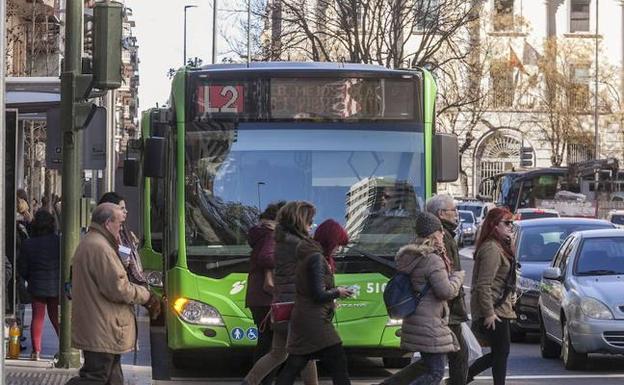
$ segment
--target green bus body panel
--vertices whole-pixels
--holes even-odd
[[[177,267],[168,272],[168,291],[170,300],[167,317],[168,345],[173,350],[222,348],[238,348],[255,347],[256,340],[248,337],[251,329],[256,329],[249,310],[245,306],[246,281],[247,275],[243,273],[231,274],[223,279],[214,279],[196,275],[185,269]],[[358,286],[355,297],[339,301],[334,322],[343,341],[344,346],[351,348],[390,349],[398,347],[400,341],[396,334],[396,326],[387,327],[388,318],[382,297],[387,278],[380,274],[345,274],[336,276],[337,284],[343,286]],[[210,326],[189,324],[180,319],[172,308],[174,300],[181,297],[197,300],[218,309],[226,326]],[[244,337],[237,340],[231,336],[237,327],[244,332]],[[203,333],[207,328],[216,331],[216,336],[208,337]]]
[[[433,193],[433,175],[433,158],[432,154],[433,150],[433,140],[434,138],[433,125],[435,117],[434,115],[434,111],[437,89],[437,87],[434,79],[430,72],[423,70],[424,76],[424,85],[423,89],[424,93],[424,117],[425,161],[425,173],[426,177],[425,186],[425,194],[427,199],[431,197]]]
[[[177,149],[176,147],[177,157],[176,164],[177,168],[176,173],[177,177],[176,184],[176,191],[178,218],[178,266],[187,268],[186,263],[185,223],[185,189],[184,182],[185,148],[184,143],[185,131],[184,127],[186,106],[185,103],[186,81],[187,77],[186,68],[178,71],[174,77],[173,84],[172,94],[174,106],[176,112],[175,117],[176,121]]]
[[[224,348],[222,349],[253,348],[257,341],[247,337],[250,328],[255,328],[250,312],[245,308],[244,303],[247,275],[242,273],[232,274],[219,280],[194,274],[188,270],[186,261],[184,179],[185,149],[184,143],[185,131],[185,93],[188,70],[182,69],[175,74],[172,84],[172,106],[176,112],[175,133],[177,139],[177,177],[175,181],[177,206],[177,265],[166,272],[166,293],[168,300],[166,318],[168,347],[174,350]],[[399,349],[400,339],[397,335],[398,326],[387,326],[388,318],[382,295],[388,279],[379,273],[363,274],[336,274],[336,284],[343,286],[360,285],[359,293],[353,298],[339,301],[334,322],[346,348],[371,349]],[[425,198],[433,195],[433,126],[436,89],[435,81],[429,72],[423,70],[424,80],[425,186]],[[217,308],[226,326],[210,326],[189,324],[180,319],[173,309],[173,302],[180,297],[196,300]],[[161,266],[162,255],[151,250],[151,236],[149,250],[145,247],[140,251],[145,266]],[[149,224],[149,181],[145,182],[144,193],[145,223]],[[236,327],[245,331],[245,336],[237,340],[231,336]],[[217,334],[213,337],[207,337],[204,332],[209,328]]]

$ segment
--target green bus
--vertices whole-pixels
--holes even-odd
[[[317,207],[315,226],[330,217],[344,224],[352,242],[337,255],[336,284],[355,287],[355,296],[337,302],[335,323],[348,353],[383,358],[387,367],[405,363],[399,344],[400,320],[388,319],[382,296],[386,282],[393,273],[393,258],[397,249],[413,240],[414,219],[426,199],[435,192],[437,182],[457,179],[457,138],[434,133],[436,85],[430,73],[422,69],[396,70],[361,64],[276,62],[265,63],[214,65],[179,70],[173,79],[169,107],[147,110],[142,117],[142,223],[143,243],[140,251],[150,284],[162,292],[166,303],[164,318],[168,347],[176,366],[199,353],[248,353],[255,346],[258,332],[244,303],[250,248],[247,243],[247,230],[257,222],[260,211],[270,202],[281,200],[308,200]]]

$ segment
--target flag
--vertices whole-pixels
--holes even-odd
[[[510,67],[514,67],[517,68],[522,72],[526,74],[527,73],[523,65],[518,56],[513,49],[513,48],[510,43],[509,47],[510,49],[509,63]]]
[[[525,40],[523,50],[523,60],[524,64],[537,66],[541,60],[543,58],[542,57],[536,49]]]

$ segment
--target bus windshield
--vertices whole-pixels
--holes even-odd
[[[314,123],[258,122],[226,123],[225,122],[193,122],[185,140],[186,228],[187,254],[198,256],[212,256],[217,259],[248,256],[247,233],[250,227],[257,223],[259,213],[268,203],[283,200],[306,200],[313,203],[317,210],[313,227],[332,217],[343,225],[358,248],[380,255],[392,256],[400,247],[413,239],[414,217],[421,207],[425,192],[424,137],[420,125],[413,122],[394,123]]]

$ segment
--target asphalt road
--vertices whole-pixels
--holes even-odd
[[[229,384],[240,383],[250,366],[250,362],[228,357],[197,357],[194,369],[174,370],[167,356],[165,341],[165,333],[163,328],[150,328],[146,316],[141,311],[139,319],[139,350],[136,355],[129,353],[122,358],[124,364],[152,367],[153,385],[183,384],[187,385],[204,384]],[[508,363],[508,385],[538,384],[551,385],[607,385],[624,383],[624,356],[592,356],[589,366],[584,371],[566,371],[560,360],[541,359],[537,335],[529,335],[525,342],[512,344],[511,353]],[[354,384],[375,384],[396,371],[384,369],[380,359],[351,358],[349,370]],[[51,359],[58,348],[57,338],[48,320],[46,320],[43,341],[43,358]],[[467,279],[465,285],[469,303],[470,282],[472,273],[471,247],[462,250],[462,265],[466,272]],[[487,371],[473,383],[480,385],[493,383]],[[22,353],[26,357],[30,351],[30,340],[23,342],[28,348]],[[327,384],[332,382],[321,372],[321,383]]]

